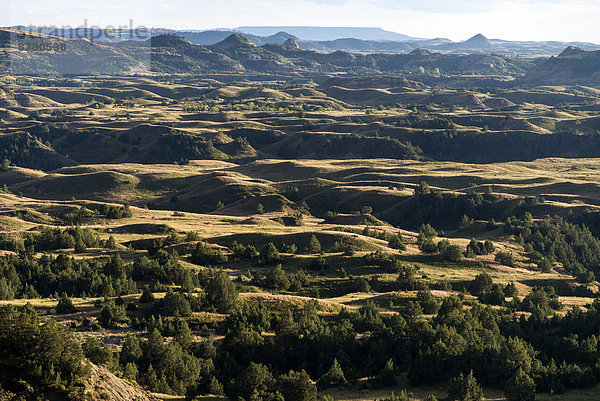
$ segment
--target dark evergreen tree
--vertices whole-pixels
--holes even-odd
[[[260,259],[262,263],[267,264],[272,264],[277,262],[280,260],[280,256],[279,252],[273,243],[268,243],[260,250]]]
[[[63,293],[57,304],[56,311],[57,314],[69,314],[77,312],[77,310],[72,301],[66,294],[67,293]]]
[[[461,373],[458,377],[454,378],[450,381],[450,388],[448,398],[449,401],[482,401],[483,393],[481,387],[477,382],[472,371],[466,376]]]
[[[277,389],[283,396],[286,401],[317,401],[317,388],[305,370],[298,372],[290,371],[286,374],[280,376],[277,380]]]
[[[206,288],[207,301],[209,305],[214,306],[220,313],[228,313],[234,308],[237,302],[238,292],[234,284],[225,272],[221,271],[216,274],[209,282],[208,286]]]
[[[318,380],[318,386],[322,389],[332,386],[337,386],[347,384],[347,381],[343,371],[337,359],[334,359],[332,365],[328,371]]]
[[[504,391],[508,401],[533,401],[535,398],[535,382],[520,368],[508,381],[505,386]]]

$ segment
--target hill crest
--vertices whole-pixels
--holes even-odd
[[[461,43],[462,46],[467,46],[481,49],[490,48],[492,47],[492,44],[489,39],[482,34],[478,34]]]
[[[576,46],[569,46],[562,52],[557,56],[560,57],[566,57],[581,56],[585,56],[586,53],[589,53],[584,50]]]
[[[240,48],[257,47],[252,41],[242,34],[234,33],[222,41],[215,44],[210,47],[223,50],[225,50]]]

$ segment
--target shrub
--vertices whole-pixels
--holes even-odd
[[[515,263],[513,255],[510,251],[498,251],[495,256],[495,261],[496,261],[502,264],[510,267],[514,267]]]
[[[397,249],[403,251],[407,250],[403,236],[400,233],[391,237],[388,243],[389,248]]]
[[[217,265],[226,263],[228,259],[227,255],[222,251],[220,249],[208,247],[205,243],[199,242],[196,247],[191,256],[192,263],[200,265]]]
[[[442,253],[442,256],[445,260],[453,262],[457,262],[461,260],[462,259],[464,255],[462,249],[457,245],[450,245],[446,247]]]

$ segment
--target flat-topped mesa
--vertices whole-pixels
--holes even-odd
[[[173,34],[164,34],[152,37],[150,42],[152,47],[178,47],[183,46],[190,45],[190,42],[181,35]]]

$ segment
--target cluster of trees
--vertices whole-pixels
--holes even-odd
[[[518,296],[518,290],[513,282],[508,283],[505,287],[498,284],[494,284],[492,278],[487,272],[483,272],[475,277],[471,283],[469,289],[471,294],[478,297],[481,299],[497,299],[501,301],[497,302],[485,302],[497,305],[502,305],[504,301],[504,297],[514,297]]]
[[[0,366],[0,375],[2,388],[19,393],[25,387],[34,393],[30,395],[36,398],[47,392],[51,392],[64,399],[78,393],[77,382],[89,372],[89,367],[84,361],[81,345],[66,328],[52,320],[48,320],[42,325],[32,305],[28,304],[20,310],[10,306],[0,307]]]
[[[109,270],[121,276],[130,274],[133,279],[137,281],[142,281],[177,284],[182,286],[187,289],[194,285],[194,279],[191,270],[182,265],[176,252],[171,252],[161,249],[150,258],[143,256],[135,261],[130,265],[126,266],[120,262]]]
[[[130,158],[136,161],[148,163],[159,163],[186,162],[190,160],[204,159],[211,160],[220,160],[228,158],[228,153],[225,153],[225,149],[221,150],[222,144],[217,141],[204,138],[182,131],[171,129],[159,137],[157,141],[147,148],[144,152],[140,152],[138,147],[134,146],[130,151]],[[240,150],[242,144],[234,142],[233,145],[237,145],[237,149],[233,150],[234,154]]]
[[[542,287],[534,287],[530,293],[521,300],[518,296],[519,292],[515,284],[512,281],[505,285],[494,283],[491,277],[487,272],[483,272],[475,277],[470,283],[469,288],[469,292],[478,298],[481,303],[492,305],[506,306],[513,310],[525,311],[533,314],[536,318],[541,319],[552,315],[557,311],[563,310],[563,306],[555,289],[550,285]],[[509,302],[505,302],[507,297],[513,299]]]
[[[513,267],[515,266],[515,261],[512,252],[508,251],[498,251],[495,255],[495,261],[499,262],[501,264],[506,266]]]
[[[373,304],[368,304],[354,312],[343,310],[338,315],[323,317],[318,315],[319,304],[311,303],[275,312],[261,305],[239,309],[225,320],[221,329],[227,334],[221,351],[227,355],[228,363],[221,365],[216,358],[217,379],[224,384],[225,393],[247,399],[252,392],[242,392],[237,386],[240,377],[247,377],[250,372],[243,367],[252,363],[252,376],[255,383],[264,383],[263,379],[303,370],[322,388],[341,385],[361,386],[358,381],[363,376],[371,377],[367,385],[373,387],[393,385],[398,374],[407,369],[412,384],[429,383],[452,379],[450,389],[451,399],[460,400],[481,398],[464,398],[464,394],[482,394],[478,382],[504,389],[510,400],[518,400],[515,394],[525,394],[532,397],[535,386],[547,379],[547,368],[536,350],[521,338],[503,333],[516,325],[520,325],[519,321],[506,320],[491,308],[478,306],[465,310],[461,299],[454,296],[431,303],[431,294],[425,290],[418,294],[420,301],[436,311],[431,322],[394,315],[381,315]],[[277,379],[264,379],[271,384],[261,387],[268,393],[278,391]],[[573,371],[575,365],[565,362],[563,372]],[[274,331],[276,336],[263,336],[264,331]]]
[[[438,116],[432,117],[426,113],[422,111],[410,113],[406,118],[398,119],[395,124],[398,127],[414,128],[425,129],[451,129],[455,127],[455,125],[452,120],[442,116]]]
[[[417,240],[417,245],[422,252],[429,254],[438,253],[445,260],[452,262],[459,262],[465,255],[465,253],[460,246],[450,243],[446,238],[436,243],[435,240],[438,234],[436,230],[430,224],[423,224],[420,228]],[[467,255],[473,256],[472,248],[467,248]]]
[[[134,335],[130,334],[125,338],[120,352],[115,352],[95,339],[89,339],[82,345],[85,356],[93,363],[106,366],[126,379],[135,380],[152,391],[161,393],[182,395],[191,394],[207,394],[210,387],[212,394],[222,394],[222,387],[214,378],[214,366],[211,359],[213,355],[201,347],[193,350],[193,338],[186,321],[180,320],[173,334],[173,339],[169,341],[161,335],[157,329],[151,330],[147,339],[141,339]],[[212,348],[212,343],[203,348]]]
[[[374,137],[362,136],[358,134],[352,134],[341,138],[337,135],[309,133],[298,136],[299,142],[294,140],[294,144],[290,143],[282,143],[277,154],[281,158],[296,159],[309,157],[318,159],[325,158],[339,158],[351,155],[362,158],[385,158],[408,159],[419,160],[422,156],[422,151],[418,147],[414,146],[409,142],[403,142],[395,138],[385,137]]]
[[[402,251],[404,251],[407,249],[406,246],[405,241],[401,233],[398,234],[393,236],[389,239],[388,244],[389,247],[395,249]]]
[[[198,241],[200,236],[195,232],[188,232],[185,236],[179,235],[175,232],[171,232],[167,237],[161,237],[153,239],[151,245],[146,249],[150,255],[155,255],[158,251],[167,247],[181,243],[185,241],[186,242]]]
[[[120,219],[132,217],[132,213],[128,204],[122,206],[118,206],[105,204],[101,204],[98,209],[100,213],[110,219]]]
[[[316,401],[317,389],[310,377],[304,370],[298,372],[291,370],[287,373],[281,374],[275,377],[267,366],[257,363],[251,362],[247,368],[231,382],[228,391],[228,395],[233,399],[240,399],[249,400],[256,399],[265,400]]]
[[[189,292],[202,283],[197,273],[184,266],[175,252],[170,253],[161,249],[151,258],[144,256],[131,263],[124,263],[117,252],[109,260],[95,259],[77,259],[64,254],[56,256],[44,255],[36,257],[29,251],[0,257],[0,299],[12,299],[16,297],[32,298],[41,297],[57,297],[64,293],[71,297],[104,296],[110,297],[135,293],[139,292],[136,283],[140,281],[153,283],[157,286],[161,283],[179,285]]]
[[[10,163],[2,165],[8,169],[11,163],[17,166],[43,170],[52,170],[63,167],[71,163],[68,159],[54,152],[49,142],[43,142],[40,138],[25,132],[20,132],[10,135],[3,135],[0,139],[0,160],[6,160]]]
[[[521,300],[515,283],[497,284],[485,271],[463,285],[477,300],[457,294],[441,300],[433,295],[414,266],[403,264],[397,255],[375,252],[362,256],[362,266],[375,266],[383,272],[399,274],[395,283],[344,276],[355,292],[383,288],[418,292],[416,297],[397,308],[399,314],[383,314],[370,302],[355,311],[321,314],[318,302],[271,307],[238,298],[238,287],[222,269],[189,269],[180,262],[178,254],[163,249],[166,244],[179,242],[175,235],[165,238],[151,254],[126,264],[117,253],[108,260],[75,259],[66,255],[34,257],[31,249],[60,250],[67,244],[82,242],[86,248],[102,245],[93,231],[74,227],[63,230],[50,228],[27,236],[19,253],[0,257],[0,299],[60,295],[56,313],[72,313],[77,310],[69,297],[91,296],[108,297],[137,293],[139,282],[146,286],[138,302],[125,303],[120,297],[97,305],[101,309],[96,321],[99,327],[112,328],[128,326],[149,332],[146,340],[129,335],[120,353],[90,339],[81,349],[65,341],[75,360],[82,355],[156,391],[182,395],[223,394],[248,401],[256,399],[306,401],[316,399],[316,389],[342,385],[375,387],[392,386],[399,374],[406,374],[413,385],[448,381],[452,400],[481,399],[481,384],[504,389],[509,400],[530,400],[534,391],[559,393],[567,389],[593,387],[600,379],[600,302],[595,302],[586,313],[576,309],[561,317],[554,313],[563,309],[556,289],[550,286],[536,287]],[[522,218],[508,218],[505,229],[527,248],[531,260],[560,263],[574,273],[584,266],[595,268],[598,240],[584,227],[557,218],[536,221],[526,213]],[[276,291],[302,291],[312,284],[303,269],[283,267],[281,254],[272,242],[257,250],[253,245],[231,244],[228,250],[199,242],[192,253],[192,262],[204,266],[215,266],[242,259],[257,261],[257,269],[247,276],[249,283]],[[511,253],[497,250],[492,241],[471,241],[465,250],[444,239],[437,241],[437,231],[430,225],[421,225],[417,242],[422,252],[437,253],[446,260],[457,261],[466,256],[495,254],[502,264],[515,264]],[[225,337],[218,349],[210,337],[198,343],[191,331],[211,331],[194,326],[193,312],[199,310],[228,314],[223,321],[211,323],[212,331]],[[53,377],[33,372],[27,378],[40,385],[67,389],[80,373],[54,374],[61,368],[53,367]],[[310,267],[321,272],[332,263],[320,254],[323,247],[316,236],[309,237],[303,249],[314,256]],[[0,309],[0,336],[5,313],[8,327],[32,313],[26,308],[22,313],[13,309]],[[390,247],[402,250],[406,243],[401,235],[387,237]],[[152,291],[167,292],[156,300]],[[516,319],[514,311],[528,312]],[[18,357],[10,363],[21,364]],[[0,354],[8,350],[0,345]],[[166,288],[167,283],[180,288]]]
[[[268,265],[278,263],[281,259],[280,251],[275,244],[271,242],[267,243],[258,251],[252,244],[244,245],[235,241],[228,247],[229,255],[225,250],[199,242],[196,247],[191,256],[191,261],[196,264],[210,266],[226,264],[231,256],[235,260],[245,259],[250,260],[256,260],[259,265]],[[308,254],[320,253],[322,249],[319,241],[316,236],[312,235],[303,251]],[[282,244],[280,247],[282,252],[289,253],[294,253],[298,252],[298,246],[295,244]],[[336,245],[345,249],[346,244]]]
[[[426,182],[422,182],[415,189],[415,195],[398,205],[393,214],[385,217],[387,221],[407,229],[418,229],[424,222],[428,222],[436,227],[446,229],[455,229],[460,226],[465,216],[470,219],[475,218],[486,218],[492,211],[492,206],[496,205],[499,201],[496,196],[490,193],[449,194],[430,189]],[[493,213],[498,213],[496,208]]]
[[[106,240],[101,240],[97,234],[88,228],[82,228],[78,226],[65,229],[47,227],[43,227],[39,232],[29,232],[22,236],[17,236],[4,234],[0,236],[0,249],[10,250],[16,252],[24,252],[27,248],[28,252],[41,251],[50,251],[68,249],[73,249],[77,253],[85,252],[89,248],[94,248],[103,247],[109,249],[115,249],[117,246],[114,237],[110,237]]]
[[[343,108],[334,102],[323,102],[323,104],[312,104],[307,102],[303,102],[296,104],[289,104],[282,106],[273,102],[258,100],[245,100],[241,99],[234,102],[221,99],[216,100],[210,99],[202,99],[194,103],[187,103],[182,106],[184,112],[213,112],[213,113],[225,111],[264,111],[284,113],[293,113],[297,116],[298,112],[311,111],[342,110]]]
[[[596,272],[600,272],[600,242],[585,225],[570,223],[557,216],[539,221],[535,221],[530,213],[526,212],[519,218],[513,216],[508,218],[505,224],[505,230],[509,233],[514,235],[518,242],[524,245],[532,260],[537,263],[540,270],[549,271],[553,263],[558,262],[569,272],[582,282],[586,283],[594,280]]]
[[[180,290],[168,289],[165,297],[155,300],[149,286],[145,288],[139,302],[149,306],[140,309],[119,299],[105,302],[98,317],[99,326],[111,328],[127,325],[149,331],[147,340],[130,335],[119,353],[91,340],[84,344],[83,352],[92,362],[102,364],[126,378],[133,379],[155,391],[191,396],[212,393],[248,400],[257,399],[314,400],[316,389],[339,385],[378,387],[394,385],[399,374],[406,373],[414,385],[450,380],[450,399],[463,400],[468,393],[477,399],[479,383],[504,389],[510,400],[521,400],[519,393],[530,397],[534,390],[555,392],[591,386],[600,380],[600,348],[597,333],[600,328],[600,304],[595,303],[587,313],[572,311],[565,317],[547,317],[562,308],[553,287],[539,287],[519,302],[515,284],[498,285],[484,272],[470,282],[469,291],[481,301],[466,301],[462,296],[451,296],[439,301],[418,279],[416,267],[399,264],[393,256],[377,253],[364,256],[366,262],[395,270],[398,274],[397,287],[406,290],[418,289],[417,299],[401,309],[399,314],[382,314],[374,304],[368,303],[356,311],[342,310],[336,314],[321,314],[318,302],[269,308],[260,303],[239,302],[237,286],[223,270],[202,269],[199,274],[183,267],[175,254],[161,249],[152,258],[144,257],[128,265],[116,255],[106,262],[75,260],[65,256],[35,258],[25,253],[0,258],[2,277],[12,283],[21,282],[44,294],[61,293],[57,313],[71,313],[76,310],[68,297],[94,291],[87,274],[101,274],[114,288],[120,279],[150,282],[155,289],[161,282],[180,285]],[[252,276],[253,283],[276,290],[297,290],[310,282],[302,270],[289,274],[278,263],[268,266],[265,274]],[[187,320],[197,309],[229,314],[224,321],[213,324],[214,331],[226,337],[217,349],[210,337],[197,343]],[[515,309],[531,312],[531,317],[518,319],[483,304],[503,304],[506,297],[512,297]],[[246,247],[238,246],[240,258],[246,254]],[[423,239],[431,235],[431,230],[424,227]],[[423,314],[432,315],[431,319],[422,319]],[[17,292],[25,297],[22,285]],[[74,273],[84,274],[74,281]],[[485,245],[473,244],[484,251]]]
[[[296,292],[300,291],[305,287],[309,285],[310,281],[304,270],[301,269],[295,273],[291,274],[286,273],[281,264],[271,267],[262,280],[255,276],[253,282],[258,284],[262,284],[267,288],[279,291],[286,291],[288,290]]]
[[[210,337],[198,343],[193,338],[191,329],[183,318],[186,313],[174,313],[168,341],[157,328],[150,328],[147,340],[129,334],[120,352],[115,352],[95,340],[88,340],[81,349],[62,328],[51,321],[41,326],[29,305],[21,313],[9,307],[0,310],[0,335],[3,357],[17,373],[40,385],[64,388],[85,372],[82,354],[95,363],[104,365],[126,378],[136,380],[154,391],[191,396],[202,394],[226,394],[232,398],[255,399],[316,400],[316,385],[321,388],[343,385],[378,387],[394,385],[399,374],[406,370],[412,384],[419,384],[450,380],[449,393],[452,400],[481,399],[481,383],[503,388],[510,400],[532,399],[534,390],[560,392],[566,389],[592,386],[600,379],[598,339],[595,334],[567,335],[582,326],[591,331],[600,326],[599,309],[595,303],[587,314],[575,311],[562,318],[555,317],[550,320],[540,317],[538,323],[506,319],[490,308],[475,305],[470,309],[464,309],[462,300],[454,295],[439,302],[427,291],[421,291],[418,297],[421,304],[429,308],[434,317],[430,322],[397,315],[380,314],[374,304],[367,304],[354,313],[344,309],[336,315],[322,316],[318,314],[319,304],[312,302],[275,311],[261,304],[237,306],[235,302],[227,308],[230,314],[216,329],[226,335],[223,345],[217,349]],[[50,327],[58,352],[39,355],[25,362],[29,354],[22,352],[22,332],[43,332]],[[44,358],[68,358],[67,362],[38,362],[54,364],[53,377],[37,376],[30,364]],[[531,338],[534,344],[547,332],[558,341],[558,348],[548,344],[539,350],[522,338]],[[115,315],[126,315],[115,303],[108,303],[98,319],[109,326],[108,309],[116,309]],[[205,277],[216,286],[226,280],[222,273],[212,272]],[[174,303],[181,294],[170,292],[157,308]],[[223,297],[222,293],[211,295],[211,302]],[[369,376],[369,381],[359,385],[359,378]],[[263,335],[268,331],[275,331],[275,336]],[[36,334],[36,342],[44,336]]]
[[[366,266],[377,266],[387,272],[392,273],[396,273],[401,269],[402,265],[399,259],[395,255],[384,253],[381,251],[376,251],[376,252],[364,255],[362,258],[363,262]]]
[[[459,131],[452,129],[429,131],[424,136],[422,131],[407,130],[403,128],[394,128],[398,131],[391,134],[403,141],[409,141],[420,148],[425,156],[441,160],[480,163],[488,163],[518,160],[534,160],[542,158],[571,154],[575,157],[594,157],[593,150],[600,138],[596,135],[583,135],[573,132],[569,132],[541,137],[533,133],[525,132],[487,132],[484,136],[480,132],[466,131]]]
[[[241,244],[235,241],[229,246],[229,249],[235,259],[247,259],[252,260],[257,258],[259,254],[254,246],[250,244],[247,245]]]
[[[468,244],[465,255],[467,257],[471,257],[474,255],[488,255],[494,253],[495,249],[494,245],[491,241],[487,240],[485,242],[477,241],[473,238],[469,244]]]
[[[218,248],[209,246],[203,242],[198,242],[194,250],[191,255],[191,262],[200,265],[220,265],[228,262],[228,257],[226,253],[222,250]]]
[[[58,294],[64,293],[70,296],[84,297],[89,296],[112,296],[129,294],[137,292],[137,285],[131,276],[127,273],[131,266],[125,265],[117,254],[108,261],[102,261],[98,259],[75,259],[63,253],[55,257],[47,255],[36,258],[30,253],[26,252],[18,254],[8,255],[0,257],[0,299],[50,297],[58,298]]]
[[[53,250],[74,248],[76,253],[84,252],[88,248],[94,248],[100,246],[100,240],[97,234],[92,231],[88,228],[75,227],[62,230],[58,228],[43,227],[39,235],[28,235],[24,240],[25,247],[33,246],[36,251],[46,251]]]
[[[54,213],[54,216],[62,220],[66,224],[70,224],[75,225],[84,223],[95,217],[99,217],[103,216],[109,219],[117,219],[128,218],[132,216],[132,212],[128,204],[122,206],[103,204],[92,204],[87,207],[82,206],[68,209],[63,211],[58,211]]]
[[[543,287],[537,287],[533,288],[532,292],[525,297],[521,303],[520,308],[522,310],[530,312],[537,316],[547,316],[552,314],[556,311],[562,310],[563,306],[559,299],[558,294],[556,294],[555,289],[551,286],[547,286]]]

